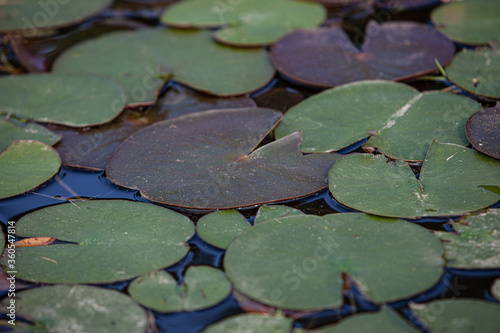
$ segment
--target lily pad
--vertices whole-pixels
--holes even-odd
[[[383,216],[414,218],[424,216],[447,216],[460,215],[490,206],[499,200],[498,190],[500,186],[500,162],[467,148],[452,144],[442,144],[433,140],[422,167],[419,180],[415,176],[410,167],[401,160],[390,164],[383,155],[374,156],[367,154],[360,154],[348,156],[341,159],[332,167],[329,177],[329,188],[335,199],[348,207],[368,213]]]
[[[436,27],[454,41],[462,43],[475,45],[480,44],[486,44],[500,38],[500,22],[498,18],[500,15],[500,2],[489,0],[466,0],[464,1],[454,1],[436,8],[431,14],[431,19]]]
[[[440,0],[375,0],[375,5],[378,9],[382,9],[397,12],[424,8],[439,4]]]
[[[10,0],[6,3],[2,3],[0,7],[0,33],[9,33],[16,32],[24,34],[30,34],[49,29],[59,28],[79,23],[90,17],[95,15],[110,6],[113,0],[88,0],[84,2],[78,1],[38,1],[38,2],[19,0]]]
[[[371,79],[378,79],[402,81],[429,73],[437,70],[435,58],[443,65],[447,64],[452,58],[455,52],[455,47],[451,41],[432,27],[420,23],[410,22],[390,22],[379,25],[371,20],[367,26],[366,35],[362,46],[359,50],[339,27],[331,28],[303,29],[291,32],[277,42],[271,49],[271,54],[273,62],[278,71],[286,77],[294,81],[302,84],[320,87],[331,87],[350,82]]]
[[[293,319],[277,315],[255,314],[251,313],[239,314],[241,315],[232,316],[209,326],[201,332],[206,333],[235,332],[256,333],[273,333],[290,332],[293,324]]]
[[[255,148],[277,124],[281,119],[281,113],[269,109],[255,108],[207,111],[196,113],[156,123],[132,135],[119,146],[107,165],[106,174],[112,182],[125,187],[140,190],[143,197],[155,202],[176,206],[203,209],[223,209],[256,205],[269,202],[281,201],[307,195],[320,190],[326,186],[328,170],[339,156],[332,154],[317,154],[303,156],[298,149],[302,135],[298,132],[255,150]]]
[[[126,96],[120,86],[111,80],[100,76],[87,74],[46,74],[13,75],[0,77],[0,113],[7,114],[12,114],[19,117],[40,122],[60,124],[77,127],[82,127],[106,123],[117,117],[125,105]]]
[[[209,266],[190,266],[187,270],[183,281],[180,286],[173,277],[164,270],[147,273],[139,277],[130,284],[128,291],[133,298],[145,307],[161,312],[195,311],[211,307],[219,303],[227,297],[231,290],[231,285],[222,271]]]
[[[6,150],[0,154],[0,187],[0,199],[24,193],[40,185],[53,177],[59,170],[61,163],[59,156],[55,150],[50,146],[42,142],[31,140],[15,140]]]
[[[146,332],[147,326],[147,313],[129,297],[119,291],[83,285],[60,285],[35,288],[16,293],[16,300],[15,304],[16,312],[16,328],[20,317],[33,322],[33,326],[26,327],[28,332],[52,332],[56,333],[73,332],[88,332],[103,333],[108,332],[131,333]],[[5,307],[9,305],[9,298],[3,300],[2,312],[5,312]]]
[[[251,227],[250,223],[237,211],[233,209],[228,210],[222,210],[206,215],[199,220],[196,225],[196,229],[199,235],[203,240],[212,245],[225,250],[235,238]]]
[[[496,279],[492,287],[492,293],[495,298],[500,301],[500,279]]]
[[[403,332],[408,333],[416,333],[420,331],[412,326],[393,310],[390,308],[384,307],[381,311],[374,313],[364,313],[352,316],[340,321],[338,324],[326,326],[316,330],[305,330],[304,333],[340,333],[344,332],[349,333],[382,332],[391,333],[399,333]]]
[[[17,277],[28,281],[51,283],[102,283],[126,280],[151,271],[172,265],[184,257],[188,251],[187,241],[194,233],[194,226],[191,221],[182,215],[161,207],[146,203],[121,200],[98,200],[94,201],[75,202],[44,208],[24,216],[16,224],[16,235],[23,237],[51,237],[69,243],[17,248],[16,260]]]
[[[465,217],[457,223],[452,223],[453,228],[458,234],[443,232],[436,232],[437,236],[444,241],[445,255],[448,267],[462,269],[483,269],[500,268],[500,209],[491,209],[485,213],[476,214]]]
[[[252,99],[244,97],[234,98],[219,98],[199,94],[179,86],[175,86],[169,90],[159,102],[149,109],[144,111],[138,110],[127,110],[112,122],[98,127],[79,129],[56,125],[47,125],[51,131],[63,136],[62,140],[56,147],[64,165],[97,170],[104,170],[107,162],[120,143],[133,133],[155,122],[190,113],[211,109],[239,108],[256,106]]]
[[[500,99],[500,46],[492,48],[487,48],[475,50],[464,50],[457,54],[447,67],[446,72],[449,80],[466,90],[474,94],[485,97]]]
[[[478,111],[469,118],[466,123],[465,129],[467,137],[475,149],[493,158],[500,159],[500,104],[498,101],[495,107],[494,107]]]
[[[466,119],[483,107],[471,99],[450,93],[436,91],[420,93],[415,89],[404,84],[387,81],[361,81],[340,86],[313,96],[289,110],[276,130],[276,137],[280,138],[298,130],[303,131],[303,142],[300,149],[305,152],[327,152],[339,150],[369,136],[371,137],[364,147],[376,147],[390,158],[400,158],[412,161],[419,161],[424,159],[430,143],[434,139],[443,142],[459,144],[464,146],[468,144],[464,129]]]
[[[60,73],[76,72],[95,73],[111,77],[125,89],[129,106],[136,106],[153,104],[157,98],[158,92],[164,84],[167,78],[172,77],[177,81],[202,92],[224,96],[239,95],[256,90],[266,85],[274,75],[274,70],[269,61],[266,51],[262,49],[247,49],[235,48],[214,43],[209,31],[181,30],[155,28],[151,29],[143,29],[131,32],[117,32],[106,34],[74,46],[59,57],[54,64],[54,71]]]
[[[61,139],[61,135],[54,133],[40,125],[32,122],[26,123],[19,122],[11,119],[0,118],[0,152],[5,150],[14,140],[36,140],[50,145],[54,145]]]
[[[259,209],[255,217],[254,224],[255,225],[269,221],[276,220],[285,217],[291,216],[304,215],[304,213],[299,210],[287,206],[275,205],[270,206],[266,205],[262,205]]]
[[[228,278],[232,281],[236,289],[248,296],[263,303],[282,308],[298,310],[319,310],[339,307],[343,301],[342,288],[342,274],[346,274],[354,280],[362,291],[375,302],[386,302],[408,297],[432,287],[441,277],[443,265],[442,255],[443,250],[438,238],[422,227],[402,220],[381,218],[358,213],[329,214],[322,217],[309,215],[284,217],[275,221],[258,224],[239,236],[229,247],[225,255],[224,264]]]
[[[288,32],[294,29],[319,26],[326,18],[326,10],[319,4],[304,1],[276,0],[271,1],[265,0],[245,0],[229,1],[197,0],[190,0],[181,2],[168,7],[161,17],[161,22],[174,27],[187,28],[223,27],[214,33],[214,37],[220,42],[231,45],[246,46],[259,46],[273,43]]]
[[[463,299],[445,299],[443,300],[437,300],[423,304],[410,304],[410,307],[420,320],[426,325],[430,332],[452,332],[456,333],[475,332],[496,332],[500,330],[500,325],[498,318],[500,315],[500,305],[481,300]]]

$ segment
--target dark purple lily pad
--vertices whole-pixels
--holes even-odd
[[[181,86],[175,86],[169,90],[163,98],[152,108],[143,112],[136,110],[127,110],[110,124],[96,127],[80,129],[54,125],[47,126],[55,133],[63,136],[62,140],[56,147],[64,165],[99,170],[103,170],[109,158],[118,146],[122,142],[130,135],[140,129],[162,120],[169,119],[186,114],[212,109],[240,108],[245,107],[256,107],[255,102],[249,98],[219,98],[200,94]]]
[[[448,63],[453,57],[455,50],[453,43],[446,37],[432,27],[420,23],[410,22],[392,22],[379,25],[373,21],[369,21],[364,42],[360,49],[356,48],[346,34],[340,28],[325,28],[296,30],[279,40],[273,47],[271,51],[272,59],[275,66],[281,74],[299,83],[320,87],[331,87],[350,82],[369,79],[380,79],[401,81],[420,76],[437,70],[435,58],[443,65]]]
[[[497,102],[496,106],[488,109],[481,110],[473,114],[467,121],[465,126],[467,139],[473,145],[475,149],[487,155],[500,160],[500,102]]]
[[[174,206],[202,209],[216,209],[242,207],[296,198],[316,192],[327,186],[327,172],[340,155],[332,154],[312,154],[303,156],[298,147],[301,141],[301,133],[297,132],[257,149],[255,149],[282,118],[281,113],[269,109],[259,108],[216,110],[196,113],[157,123],[132,135],[120,145],[109,161],[106,170],[109,179],[118,185],[140,190],[143,197],[152,201]]]
[[[428,7],[439,4],[441,2],[438,0],[375,0],[375,6],[380,9],[388,10],[396,12],[423,8]]]

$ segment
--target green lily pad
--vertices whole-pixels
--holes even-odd
[[[383,155],[374,156],[367,154],[360,154],[348,156],[341,159],[332,167],[329,177],[329,188],[335,199],[344,205],[370,214],[394,217],[403,217],[412,218],[424,216],[441,216],[460,215],[487,207],[497,202],[500,198],[498,191],[500,184],[500,162],[467,148],[452,144],[442,144],[433,140],[422,167],[419,180],[415,176],[410,167],[401,160],[390,164]]]
[[[201,332],[206,333],[235,332],[256,333],[279,333],[290,332],[293,324],[293,319],[277,315],[255,314],[251,313],[239,314],[241,315],[232,316],[209,326]]]
[[[133,281],[129,286],[128,291],[132,298],[144,306],[153,310],[161,312],[195,311],[211,307],[219,303],[227,297],[231,290],[231,285],[222,271],[209,266],[190,266],[186,272],[182,285],[178,285],[176,281],[170,274],[163,270],[144,274]]]
[[[61,139],[61,135],[54,133],[40,125],[32,122],[26,123],[19,122],[11,119],[0,118],[0,152],[5,150],[14,140],[36,140],[50,145],[54,145]]]
[[[500,268],[500,209],[490,209],[488,212],[466,216],[457,223],[452,223],[453,228],[458,234],[443,232],[436,232],[437,236],[444,241],[445,255],[448,267],[462,269],[481,269]]]
[[[180,30],[156,28],[152,29],[143,29],[131,32],[118,32],[106,34],[79,44],[62,54],[55,62],[54,71],[60,73],[74,72],[95,73],[111,77],[125,89],[129,106],[149,105],[155,102],[158,92],[168,78],[172,77],[177,81],[200,91],[221,96],[239,95],[256,90],[266,85],[274,75],[274,70],[269,61],[266,51],[262,49],[247,49],[235,48],[214,43],[209,31]]]
[[[384,332],[389,333],[399,333],[403,332],[408,333],[416,333],[420,331],[412,326],[393,310],[390,308],[384,307],[381,311],[374,313],[364,313],[351,316],[339,322],[338,324],[326,326],[316,330],[305,330],[304,333],[340,333],[344,332],[349,333]]]
[[[490,48],[486,48],[474,50],[464,50],[457,54],[451,62],[446,68],[448,79],[462,88],[474,94],[485,97],[500,99],[500,46]]]
[[[500,279],[496,279],[492,287],[492,293],[495,298],[500,301]]]
[[[423,304],[410,304],[410,307],[420,320],[426,325],[430,332],[452,332],[456,333],[475,332],[499,332],[500,326],[498,319],[500,315],[500,305],[481,300],[463,299],[445,299],[443,300],[437,300]]]
[[[232,98],[219,98],[199,94],[179,86],[174,86],[154,106],[146,110],[126,110],[116,119],[110,123],[97,127],[80,129],[56,125],[47,125],[51,131],[63,136],[62,140],[56,147],[64,165],[97,170],[104,170],[107,162],[120,143],[133,133],[156,122],[186,114],[212,109],[255,107],[255,102],[251,99],[246,97]]]
[[[162,22],[171,26],[185,28],[223,27],[214,33],[214,37],[219,41],[226,44],[245,46],[257,46],[271,44],[293,29],[318,26],[326,19],[326,10],[319,4],[303,1],[277,0],[270,1],[262,0],[217,1],[209,0],[189,0],[180,2],[168,7],[161,17]]]
[[[474,45],[481,44],[486,44],[500,38],[500,22],[498,18],[500,15],[500,3],[494,0],[466,0],[462,1],[454,1],[438,7],[431,12],[431,19],[437,28],[451,39],[457,42]]]
[[[279,219],[284,217],[291,216],[304,215],[304,213],[299,210],[287,206],[275,205],[270,206],[266,205],[262,205],[259,209],[255,217],[254,224],[255,225],[269,221]]]
[[[298,132],[257,149],[254,149],[276,125],[281,118],[281,113],[269,109],[259,108],[238,109],[216,110],[196,113],[156,123],[132,135],[120,145],[107,164],[106,173],[109,179],[116,184],[141,191],[142,196],[152,201],[175,206],[203,209],[223,209],[248,206],[290,199],[311,194],[327,186],[327,176],[329,168],[340,156],[333,154],[316,154],[303,156],[298,149],[302,135]]]
[[[327,28],[314,28],[295,30],[282,38],[271,48],[271,58],[278,72],[290,79],[304,85],[327,88],[355,81],[374,79],[393,80],[402,81],[426,74],[437,70],[435,58],[443,65],[448,63],[452,58],[455,52],[455,47],[449,39],[438,31],[430,26],[414,22],[388,22],[380,25],[374,21],[370,21],[367,26],[362,46],[358,48],[340,27]]]
[[[92,16],[106,9],[113,2],[110,0],[88,0],[84,2],[78,1],[38,1],[38,2],[19,0],[10,0],[6,3],[2,3],[0,7],[0,33],[15,32],[23,34],[30,34],[49,29],[59,28],[79,23]]]
[[[206,215],[199,220],[196,225],[196,229],[199,235],[203,240],[212,245],[225,250],[235,238],[251,227],[250,223],[237,211],[233,209],[228,210],[222,210]]]
[[[50,179],[59,171],[61,161],[56,151],[50,146],[42,142],[31,140],[15,140],[6,150],[0,154],[0,199],[17,195],[29,191]]]
[[[102,283],[126,280],[151,271],[169,266],[182,259],[189,250],[185,242],[194,235],[194,226],[191,221],[182,215],[161,207],[146,203],[121,200],[97,200],[91,201],[68,203],[41,209],[24,216],[16,224],[16,235],[23,237],[51,237],[71,243],[17,248],[16,260],[17,277],[28,281],[51,283]]]
[[[16,326],[10,326],[18,328],[19,318],[27,319],[33,322],[33,326],[25,327],[28,332],[52,332],[56,333],[75,332],[91,332],[100,333],[111,332],[124,333],[128,332],[133,333],[146,332],[147,326],[147,313],[127,295],[115,290],[82,285],[58,285],[34,288],[16,293],[16,300],[15,304],[16,312]],[[2,312],[6,312],[5,308],[9,305],[9,298],[3,300]]]
[[[500,102],[497,102],[496,106],[494,107],[478,111],[469,118],[466,123],[465,129],[467,137],[475,149],[493,158],[500,159]]]
[[[444,264],[442,259],[443,249],[438,238],[422,227],[402,220],[381,218],[358,213],[329,214],[322,217],[309,215],[285,217],[274,221],[259,224],[243,233],[231,243],[225,255],[224,264],[228,278],[232,281],[236,289],[249,297],[266,304],[286,309],[303,310],[318,310],[339,307],[343,301],[342,288],[342,274],[346,274],[354,280],[362,291],[375,302],[386,302],[408,297],[432,287],[440,278]]]
[[[13,75],[0,77],[0,113],[7,114],[12,114],[16,116],[40,122],[60,124],[69,126],[80,127],[102,124],[113,120],[123,109],[126,98],[120,86],[111,80],[100,76],[87,74],[46,74]]]
[[[392,158],[400,158],[412,161],[419,161],[424,159],[430,143],[434,138],[439,141],[464,145],[468,144],[464,129],[465,123],[472,114],[483,107],[469,98],[449,93],[436,91],[421,93],[408,85],[386,81],[362,81],[344,85],[328,90],[309,98],[291,109],[286,113],[282,122],[276,130],[276,137],[280,138],[298,130],[303,131],[303,142],[300,149],[305,152],[325,152],[336,151],[367,137],[371,136],[365,147],[376,147],[382,152]]]

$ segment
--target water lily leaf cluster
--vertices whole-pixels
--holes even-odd
[[[248,46],[255,46],[271,44],[293,29],[319,26],[326,18],[326,10],[321,5],[306,1],[276,0],[271,1],[263,0],[241,0],[228,2],[207,0],[190,0],[181,2],[168,7],[161,17],[161,21],[170,26],[184,28],[222,28],[214,32],[214,38],[218,41],[229,45]]]
[[[369,21],[361,48],[356,47],[343,30],[337,27],[332,28],[300,29],[288,34],[277,42],[271,49],[272,60],[277,70],[292,81],[307,85],[321,87],[331,87],[354,81],[374,79],[393,80],[405,80],[432,72],[437,70],[435,58],[443,65],[448,63],[452,58],[455,52],[455,47],[449,39],[433,28],[423,24],[412,22],[392,22],[379,25],[373,21]]]
[[[382,155],[360,154],[347,156],[339,160],[332,168],[329,174],[329,188],[335,199],[346,206],[371,214],[394,217],[403,217],[412,218],[426,216],[447,216],[460,215],[487,207],[499,201],[500,173],[500,162],[484,155],[474,150],[453,144],[443,144],[433,140],[426,156],[418,180],[408,164],[401,161],[390,162]]]

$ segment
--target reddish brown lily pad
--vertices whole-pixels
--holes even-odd
[[[481,110],[473,114],[467,121],[465,126],[467,139],[468,139],[475,149],[487,155],[500,160],[500,102],[497,102],[496,106],[488,109]]]
[[[200,94],[181,86],[175,86],[169,90],[163,98],[152,108],[144,112],[136,110],[127,110],[110,124],[96,127],[80,129],[54,125],[46,126],[56,133],[64,137],[56,147],[64,165],[97,170],[104,170],[108,160],[120,143],[133,133],[156,122],[186,114],[212,109],[218,109],[252,107],[256,106],[254,101],[249,98],[219,98]]]
[[[372,20],[368,24],[364,42],[360,49],[356,48],[346,34],[339,28],[325,28],[296,30],[282,38],[273,46],[271,53],[273,62],[278,71],[286,77],[299,83],[320,87],[332,87],[349,82],[370,79],[380,79],[401,81],[420,76],[437,70],[435,58],[443,65],[449,62],[453,57],[455,50],[453,43],[446,37],[432,27],[420,23],[410,22],[392,22],[379,25]]]
[[[282,118],[281,113],[269,109],[259,108],[215,110],[196,113],[156,123],[132,135],[120,145],[111,158],[106,168],[106,172],[110,180],[121,186],[140,190],[143,197],[152,201],[174,206],[202,209],[216,209],[242,207],[296,198],[316,192],[327,186],[327,172],[340,155],[330,154],[312,154],[303,156],[298,147],[301,141],[301,133],[297,132],[257,149],[255,149]]]

